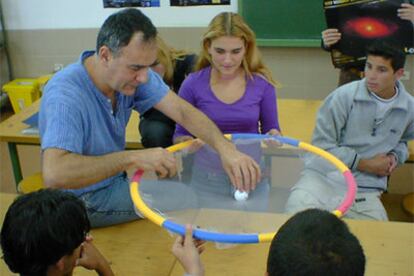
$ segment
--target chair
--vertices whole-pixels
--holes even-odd
[[[402,201],[402,205],[404,210],[411,215],[413,215],[414,217],[414,192],[413,192],[404,196],[404,197]]]
[[[17,191],[20,193],[25,194],[39,190],[45,188],[43,180],[42,174],[43,173],[39,172],[24,178],[24,179],[18,183],[17,187]]]

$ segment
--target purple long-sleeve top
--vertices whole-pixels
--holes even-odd
[[[207,67],[187,76],[182,85],[179,91],[179,96],[187,101],[208,116],[218,127],[224,133],[266,133],[272,129],[280,130],[277,112],[276,95],[276,91],[273,85],[260,75],[254,74],[252,78],[247,78],[246,89],[244,95],[239,99],[233,103],[229,104],[223,102],[216,97],[210,86],[210,81],[211,67]],[[174,134],[174,138],[186,135],[192,135],[178,123]]]

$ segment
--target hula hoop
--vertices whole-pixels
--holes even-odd
[[[332,213],[339,217],[343,216],[351,206],[355,198],[356,190],[356,183],[354,178],[347,166],[333,155],[319,148],[304,142],[301,142],[295,139],[287,137],[258,134],[234,134],[225,136],[230,140],[243,139],[273,139],[278,141],[313,153],[325,159],[333,164],[343,175],[348,186],[348,190],[344,199],[341,203]],[[185,235],[185,226],[178,224],[167,219],[152,211],[145,203],[142,199],[139,192],[139,182],[143,174],[143,170],[137,170],[132,179],[130,185],[130,191],[131,197],[136,207],[144,216],[157,225],[175,233]],[[249,234],[232,234],[213,232],[200,229],[193,229],[193,236],[198,239],[203,240],[224,243],[251,243],[270,242],[277,232]],[[173,152],[183,149],[192,144],[193,140],[189,140],[172,146],[167,148],[168,151]]]

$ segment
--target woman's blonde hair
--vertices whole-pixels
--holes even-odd
[[[163,77],[163,79],[168,85],[172,85],[173,83],[174,69],[176,64],[176,60],[180,59],[184,59],[187,54],[188,54],[186,51],[182,50],[177,50],[167,45],[163,39],[158,35],[157,34],[156,40],[158,48],[157,57],[157,62],[163,65],[165,69],[165,73]]]
[[[242,65],[248,77],[252,78],[252,74],[256,73],[262,76],[275,86],[279,85],[273,78],[269,69],[263,64],[261,56],[256,44],[256,37],[254,33],[239,14],[230,12],[223,12],[214,17],[210,23],[207,32],[203,35],[202,48],[194,70],[197,71],[211,65],[211,58],[208,49],[210,47],[212,40],[225,36],[240,37],[245,43],[246,52],[242,62]]]

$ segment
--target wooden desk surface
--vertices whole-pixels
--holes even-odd
[[[281,99],[278,99],[278,108],[280,124],[284,135],[306,142],[310,142],[315,123],[316,115],[322,101],[318,100]],[[39,110],[40,99],[32,105],[26,108],[19,113],[12,116],[0,124],[0,141],[33,144],[39,144],[40,140],[38,135],[31,135],[23,134],[20,132],[28,126],[21,122]],[[126,130],[126,148],[142,148],[141,139],[138,129],[139,117],[137,112],[133,112]],[[414,161],[414,141],[409,142],[410,161]]]
[[[132,275],[183,276],[183,270],[170,252],[173,240],[166,231],[146,220],[142,220],[105,228],[93,229],[92,234],[96,245],[110,262],[116,275]],[[366,221],[358,220],[346,220],[351,230],[359,239],[364,249],[367,261],[366,275],[414,275],[414,223]],[[218,250],[214,244],[208,243],[202,258],[207,275],[264,275],[269,244],[238,245],[224,250]],[[4,220],[4,214],[16,195],[0,193],[0,220]],[[278,215],[272,222],[276,230],[287,220],[288,215]],[[0,261],[0,275],[11,275],[4,261]],[[73,275],[94,275],[96,274],[78,267]]]
[[[21,132],[29,126],[21,122],[26,119],[37,112],[38,112],[41,100],[39,99],[30,106],[25,108],[20,112],[12,116],[0,124],[0,141],[5,142],[10,142],[30,144],[40,144],[40,139],[38,134],[28,135]],[[139,117],[137,112],[133,112],[129,122],[126,132],[126,144],[127,148],[142,148],[141,137],[139,133],[138,128]]]

